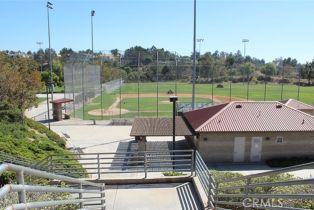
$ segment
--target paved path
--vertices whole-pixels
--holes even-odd
[[[174,183],[170,184],[151,184],[129,185],[106,185],[106,198],[107,210],[196,210],[201,209],[201,207],[194,190],[190,183]]]

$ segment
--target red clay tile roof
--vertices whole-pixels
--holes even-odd
[[[216,108],[216,113],[213,115],[212,111],[215,107],[210,107],[213,109],[205,109],[193,111],[184,114],[184,116],[194,115],[192,113],[198,111],[197,116],[205,115],[210,116],[207,120],[196,128],[194,128],[196,132],[260,132],[283,131],[310,131],[314,132],[314,117],[305,113],[285,105],[279,102],[254,102],[252,101],[246,102],[240,101],[242,102],[232,102],[226,105],[222,108]],[[193,117],[186,118],[188,122]],[[210,114],[206,113],[210,111]]]
[[[209,119],[222,109],[229,104],[225,103],[227,104],[222,104],[210,107],[198,109],[198,110],[191,111],[183,113],[183,115],[185,118],[190,124],[194,130],[195,130]]]
[[[50,101],[50,103],[57,104],[61,104],[70,102],[74,101],[72,99],[62,98],[60,99],[58,99]]]
[[[130,136],[172,136],[173,134],[173,126],[172,128],[173,119],[171,118],[135,118],[134,122],[133,123],[131,131]],[[191,131],[186,123],[182,117],[176,117],[176,136],[191,136],[193,135],[193,131]]]
[[[308,104],[306,104],[302,102],[292,99],[287,99],[289,100],[285,100],[279,101],[282,103],[293,108],[300,110],[314,110],[314,107]]]

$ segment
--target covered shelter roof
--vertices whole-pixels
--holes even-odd
[[[50,103],[55,104],[61,104],[68,103],[73,101],[73,99],[61,98],[62,99],[58,99],[50,101]]]
[[[130,136],[172,136],[173,134],[173,128],[172,126],[173,122],[173,118],[135,118],[132,127],[131,131]],[[193,132],[186,123],[182,117],[176,117],[176,136],[192,136]]]

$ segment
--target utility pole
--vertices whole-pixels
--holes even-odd
[[[140,100],[139,102],[140,96],[140,91],[139,87],[140,77],[139,73],[140,65],[140,51],[138,54],[138,117],[140,113]]]

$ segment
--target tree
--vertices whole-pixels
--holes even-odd
[[[269,63],[265,64],[262,68],[261,72],[266,75],[268,76],[272,76],[276,74],[276,66],[272,63]]]
[[[240,71],[243,76],[247,76],[248,78],[246,79],[250,79],[250,74],[251,76],[254,72],[255,73],[256,68],[255,65],[250,62],[247,62],[240,65]]]
[[[36,93],[41,90],[42,84],[40,78],[40,74],[37,70],[39,65],[33,59],[20,57],[11,58],[7,55],[3,53],[0,53],[0,101],[10,103],[18,108],[23,111],[28,108],[36,104]]]
[[[301,77],[308,80],[308,85],[310,85],[313,78],[314,78],[314,74],[313,70],[314,66],[314,59],[312,62],[308,62],[304,65],[302,66],[301,71]]]

